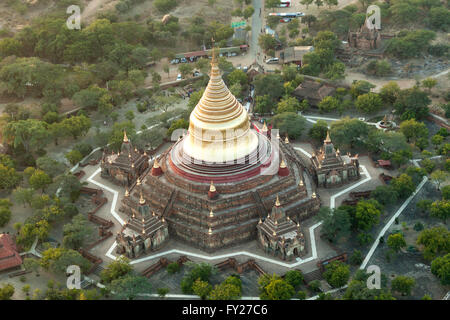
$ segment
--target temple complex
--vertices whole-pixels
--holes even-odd
[[[317,154],[313,153],[311,158],[312,168],[314,172],[314,178],[318,187],[323,187],[327,188],[340,186],[351,181],[356,180],[360,178],[358,155],[351,157],[349,154],[345,155],[341,155],[339,149],[335,150],[329,134],[329,131],[322,147]]]
[[[159,248],[170,237],[209,252],[248,241],[257,239],[259,221],[265,221],[277,197],[283,205],[283,217],[280,222],[290,221],[296,225],[317,212],[320,206],[320,199],[315,194],[315,187],[299,156],[290,145],[288,139],[268,138],[266,131],[258,132],[250,127],[249,117],[245,109],[230,92],[222,79],[216,58],[212,56],[210,79],[202,97],[190,115],[189,131],[158,157],[136,179],[136,183],[132,182],[123,199],[120,210],[131,218],[117,236],[117,253],[125,252],[131,257]],[[293,244],[285,247],[282,258],[301,253],[300,246]],[[108,168],[111,173],[114,162]]]
[[[350,32],[349,30],[348,37],[348,42],[349,46],[355,48],[363,50],[371,50],[379,48],[381,45],[381,36],[380,32],[376,28],[370,29],[367,26],[367,17],[366,20],[357,32]]]
[[[279,257],[284,260],[291,260],[306,253],[304,236],[300,229],[300,224],[293,221],[286,215],[281,205],[278,196],[271,212],[264,221],[260,220],[257,227],[258,231],[258,241],[266,253]]]
[[[119,185],[128,187],[135,183],[137,178],[148,168],[149,162],[148,163],[149,158],[146,153],[140,153],[137,149],[133,147],[125,132],[120,152],[116,154],[113,150],[110,154],[103,153],[101,163],[101,176],[110,180]]]

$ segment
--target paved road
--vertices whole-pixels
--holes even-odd
[[[252,18],[250,48],[250,54],[252,58],[252,61],[255,61],[257,57],[257,53],[262,52],[262,51],[258,44],[258,38],[260,34],[262,28],[264,11],[263,4],[263,0],[253,0],[253,6],[255,10]],[[261,15],[259,14],[261,10]]]

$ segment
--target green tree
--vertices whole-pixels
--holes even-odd
[[[328,125],[326,121],[322,120],[317,120],[317,121],[311,128],[308,133],[309,136],[315,140],[320,143],[325,139],[328,131]]]
[[[337,121],[333,122],[330,127],[330,135],[335,145],[339,146],[341,148],[347,147],[352,148],[356,145],[360,143],[361,140],[365,140],[368,135],[368,125],[365,123],[355,118],[351,119],[347,117]]]
[[[227,75],[227,81],[229,86],[231,86],[234,84],[238,83],[244,87],[246,86],[248,82],[248,78],[246,74],[243,70],[239,69],[234,69],[232,72]]]
[[[64,119],[61,123],[62,126],[66,132],[72,136],[75,140],[80,136],[86,134],[89,130],[91,126],[91,120],[87,117],[83,115],[79,115],[81,116],[74,116]]]
[[[194,70],[194,66],[192,64],[184,63],[186,64],[181,64],[178,68],[179,71],[184,78],[185,78],[189,75],[192,74],[193,70]]]
[[[7,206],[0,206],[0,227],[3,227],[10,221],[11,217],[11,211],[9,207]]]
[[[256,113],[269,113],[272,111],[273,105],[271,97],[267,94],[260,96],[256,96],[255,100],[255,104],[254,109]]]
[[[416,243],[423,246],[423,255],[425,259],[429,261],[433,260],[436,256],[440,255],[444,255],[450,252],[450,232],[443,226],[436,227],[423,230],[419,235]]]
[[[269,74],[265,75],[257,75],[253,83],[255,87],[256,95],[263,95],[267,94],[271,98],[273,102],[277,101],[283,94],[284,92],[283,79],[281,75],[277,74]]]
[[[30,207],[31,206],[31,202],[34,194],[34,190],[31,188],[25,188],[19,187],[14,190],[12,195],[13,195],[14,200],[19,203],[24,205],[24,208],[27,203]]]
[[[17,173],[15,169],[7,167],[0,163],[0,189],[8,190],[12,189],[20,182],[21,178],[21,176]]]
[[[414,278],[409,277],[405,276],[397,276],[397,277],[393,279],[391,284],[392,290],[393,290],[402,294],[403,295],[410,295],[412,290],[415,285],[415,281]]]
[[[347,211],[339,209],[332,209],[328,207],[321,207],[317,216],[317,220],[322,222],[321,235],[325,236],[329,242],[338,242],[341,238],[349,235],[350,233],[351,222],[350,217]]]
[[[432,203],[430,210],[430,215],[437,218],[441,219],[445,224],[447,220],[450,216],[450,200],[442,200],[440,201],[436,201]]]
[[[384,85],[381,89],[379,94],[383,101],[383,102],[388,103],[391,105],[395,102],[401,90],[397,82],[393,81],[390,81]]]
[[[430,9],[429,14],[429,23],[433,28],[438,29],[443,31],[447,31],[450,25],[450,11],[446,8],[442,6],[438,6]]]
[[[103,270],[102,269],[101,276],[102,282],[107,283],[111,283],[112,281],[120,279],[130,275],[133,270],[133,268],[130,264],[130,260],[125,257],[121,256],[116,260],[112,262]]]
[[[73,165],[75,165],[83,159],[83,157],[81,153],[77,150],[73,150],[65,154],[65,158]]]
[[[371,198],[375,199],[377,201],[381,204],[385,206],[387,205],[391,205],[397,202],[398,197],[397,192],[393,190],[394,189],[390,186],[377,186],[371,193]]]
[[[28,119],[26,120],[22,120],[10,122],[6,124],[4,131],[5,138],[9,141],[13,141],[13,147],[16,148],[21,144],[24,148],[26,153],[31,153],[38,149],[43,145],[44,145],[49,136],[47,128],[47,123],[34,119]]]
[[[432,261],[431,266],[431,271],[434,275],[440,279],[442,285],[449,285],[450,283],[450,253],[442,257],[438,257]]]
[[[279,276],[275,274],[271,275],[265,274],[259,278],[258,282],[260,293],[260,298],[264,300],[288,300],[292,298],[295,293],[295,289],[286,281]]]
[[[210,293],[209,300],[233,300],[240,299],[242,294],[242,283],[239,277],[231,276],[226,279],[220,284],[215,286],[213,290]]]
[[[194,281],[194,282],[192,285],[192,289],[193,293],[197,295],[203,300],[205,300],[208,296],[210,293],[212,289],[212,287],[208,282],[198,279]]]
[[[277,45],[278,44],[276,40],[272,35],[268,34],[260,34],[258,39],[258,43],[260,47],[265,51],[263,52],[267,52],[270,50],[274,50]]]
[[[272,124],[274,128],[278,128],[280,132],[280,135],[284,135],[288,134],[290,138],[296,138],[300,137],[302,133],[306,126],[306,119],[303,117],[291,112],[285,112],[277,115],[271,119],[270,123]]]
[[[215,271],[214,267],[206,263],[196,264],[192,263],[185,264],[190,270],[188,274],[182,279],[181,284],[181,288],[183,293],[189,294],[193,294],[192,287],[194,282],[198,279],[202,281],[209,282],[210,277]]]
[[[359,95],[355,103],[355,105],[360,111],[368,113],[372,113],[377,111],[381,108],[383,104],[382,100],[378,94],[372,93],[369,93],[365,94]]]
[[[65,274],[68,266],[73,265],[77,265],[81,267],[82,272],[87,272],[91,266],[91,264],[86,258],[82,257],[80,253],[74,250],[62,248],[50,248],[42,252],[42,258],[40,262],[41,266],[46,270],[50,270],[57,273]]]
[[[250,6],[246,7],[243,11],[243,15],[245,19],[247,19],[251,17],[253,15],[254,11],[255,11],[253,6]]]
[[[445,200],[450,200],[450,185],[448,185],[444,187],[441,190],[442,194],[442,198]]]
[[[433,136],[431,140],[432,144],[435,146],[436,150],[440,144],[441,145],[444,140],[444,138],[440,135],[437,134]]]
[[[340,261],[334,261],[327,265],[326,266],[326,270],[323,274],[324,277],[329,284],[334,287],[337,288],[344,286],[348,281],[350,277],[350,270],[349,266],[344,263]]]
[[[328,66],[327,66],[325,75],[328,79],[332,80],[336,80],[345,78],[345,64],[339,61],[335,61],[337,62],[334,62]],[[336,1],[337,3],[337,0],[324,0],[327,1]]]
[[[397,252],[401,250],[399,249],[406,247],[406,243],[402,233],[401,235],[401,233],[390,234],[387,240],[387,243],[389,247],[390,248],[395,252]]]
[[[96,85],[95,85],[85,89],[84,89],[74,94],[73,98],[72,98],[74,102],[78,107],[85,108],[97,108],[99,105],[100,100],[108,91],[105,89],[101,88]]]
[[[415,144],[419,139],[423,138],[427,138],[428,136],[428,129],[424,123],[423,122],[419,122],[414,119],[409,119],[411,120],[406,120],[401,123],[400,125],[400,129],[407,139],[408,143],[411,139]]]
[[[308,14],[306,14],[301,18],[301,22],[305,24],[307,24],[308,28],[311,28],[311,25],[317,21],[317,20],[316,16]],[[314,1],[312,0],[301,0],[301,2],[299,3],[305,4],[307,7],[308,10],[308,6]]]
[[[14,286],[10,284],[6,284],[1,288],[0,289],[0,300],[11,300],[11,298],[13,295],[15,291]]]
[[[294,288],[296,288],[300,285],[301,285],[304,279],[303,274],[298,270],[290,270],[288,271],[287,271],[284,277],[284,280]]]
[[[373,226],[379,223],[379,218],[381,214],[382,207],[377,201],[373,199],[368,199],[370,200],[365,200],[359,201],[356,207],[356,211],[354,219],[355,219],[355,225],[358,230],[368,231],[372,229]]]
[[[92,236],[94,230],[91,226],[88,220],[81,214],[77,214],[79,215],[74,216],[71,223],[65,224],[63,228],[63,244],[65,248],[72,249],[76,250],[82,247]]]
[[[437,82],[437,80],[432,78],[427,78],[423,80],[422,81],[422,86],[425,87],[428,91],[430,93],[432,88],[436,86]]]
[[[415,188],[415,186],[410,176],[406,174],[402,174],[396,178],[392,179],[391,184],[393,188],[397,193],[401,199],[407,198],[408,197],[414,192]]]
[[[428,106],[432,100],[429,99],[427,94],[416,87],[413,88],[402,90],[399,94],[398,98],[394,104],[397,114],[399,114],[402,120],[405,120],[414,118],[417,120],[421,120],[425,119],[429,115]]]
[[[300,108],[300,104],[298,100],[294,97],[285,97],[280,100],[280,101],[277,106],[276,114],[280,114],[286,112],[297,112]]]
[[[52,179],[43,171],[39,169],[37,169],[32,175],[29,180],[29,182],[30,186],[36,190],[41,189],[43,192],[45,189],[45,187],[52,183]]]
[[[326,113],[334,111],[338,109],[340,102],[337,98],[330,96],[326,96],[328,97],[323,98],[321,102],[319,102],[318,107],[320,112],[322,113]]]
[[[371,92],[371,89],[375,88],[375,85],[374,85],[367,81],[363,80],[357,80],[352,83],[350,91],[351,94],[353,99],[356,99],[359,95],[366,94]]]
[[[193,110],[200,100],[204,92],[204,89],[202,89],[198,91],[192,93],[189,99],[188,105],[188,109],[189,113],[193,111]]]
[[[140,276],[130,274],[119,278],[112,281],[108,288],[113,292],[116,299],[123,299],[132,300],[136,298],[139,294],[150,293],[152,288],[152,287],[147,278]]]

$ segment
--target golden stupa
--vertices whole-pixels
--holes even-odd
[[[211,65],[210,80],[200,100],[194,109],[190,116],[189,137],[183,141],[183,151],[189,156],[202,161],[219,163],[231,162],[237,159],[243,158],[256,150],[258,146],[258,139],[255,133],[251,130],[247,112],[241,104],[229,90],[222,79],[214,51]]]

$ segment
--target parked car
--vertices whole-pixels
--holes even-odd
[[[231,55],[232,56],[237,56],[237,53],[236,52],[232,52]]]
[[[177,81],[182,80],[182,76],[183,75],[179,74],[177,76],[177,80],[176,78]]]
[[[173,61],[172,59],[170,63],[173,64],[177,64],[181,61],[178,59],[173,59]]]
[[[286,23],[291,21],[293,19],[291,18],[284,18],[280,19],[280,22],[282,22]]]
[[[270,58],[266,60],[266,63],[269,64],[275,64],[279,62],[279,58],[273,57],[274,58]]]
[[[186,58],[181,58],[180,62],[183,63],[187,63],[188,62]]]
[[[200,72],[196,70],[193,72],[193,76],[196,77],[200,76]]]

